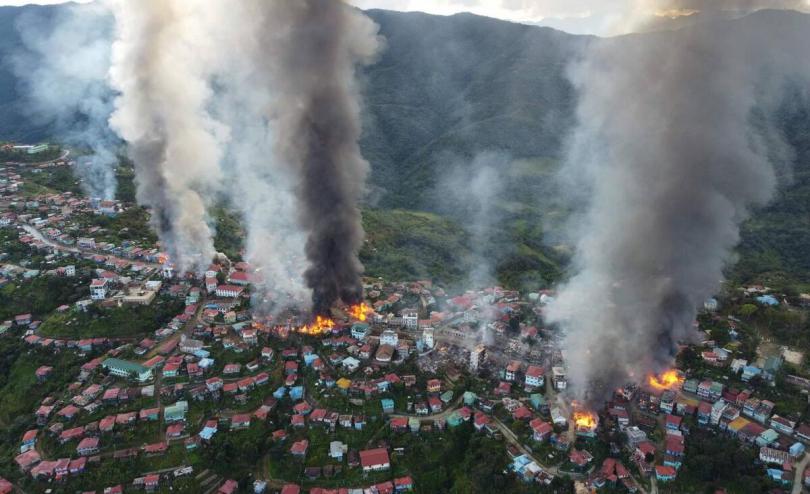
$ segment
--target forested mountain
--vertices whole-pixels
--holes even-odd
[[[548,232],[561,224],[566,212],[558,200],[552,178],[574,119],[575,93],[565,74],[567,66],[593,37],[573,35],[547,28],[517,24],[466,14],[445,17],[423,14],[372,10],[367,13],[378,23],[387,45],[377,62],[362,72],[365,126],[361,146],[372,167],[367,224],[370,243],[363,256],[373,275],[438,276],[461,282],[472,265],[485,259],[492,264],[492,274],[505,284],[547,283],[561,276],[568,252],[561,238]],[[779,116],[784,137],[796,148],[791,181],[785,181],[775,201],[745,224],[739,262],[731,274],[740,281],[764,280],[810,283],[810,114],[806,94],[789,95],[790,103]],[[35,141],[60,138],[50,128],[29,119],[6,57],[21,47],[14,20],[26,9],[57,9],[62,7],[0,7],[0,140]],[[478,200],[482,190],[462,187],[462,191],[447,191],[456,184],[473,181],[482,171],[494,174],[493,194],[483,213]],[[791,27],[810,29],[808,15],[779,13],[798,17]],[[775,13],[765,11],[734,22],[751,23]],[[643,43],[644,34],[634,35]]]

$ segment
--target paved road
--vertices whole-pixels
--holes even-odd
[[[810,454],[805,454],[801,461],[795,465],[795,475],[791,493],[794,494],[799,494],[803,492],[803,474],[805,469],[810,461]]]
[[[58,250],[75,254],[80,253],[97,255],[101,255],[117,261],[123,261],[129,263],[137,263],[158,269],[162,268],[161,263],[155,263],[118,257],[105,252],[92,249],[82,249],[77,247],[65,245],[54,241],[44,235],[41,231],[30,225],[22,224],[22,228],[29,234],[48,245]]]

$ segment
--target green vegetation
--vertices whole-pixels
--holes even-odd
[[[24,150],[6,149],[0,148],[0,162],[38,163],[58,159],[63,150],[58,146],[54,145],[50,145],[47,150],[33,154],[29,154]]]
[[[41,275],[28,281],[13,281],[0,288],[0,320],[5,320],[22,313],[31,313],[35,316],[41,317],[50,313],[62,304],[70,304],[87,296],[89,279],[85,277],[77,277],[71,278]]]
[[[400,210],[385,210],[367,209],[363,213],[364,226],[367,232],[367,241],[361,253],[361,258],[366,268],[366,274],[370,276],[381,276],[387,279],[440,279],[450,282],[460,281],[465,274],[464,258],[469,252],[466,234],[459,226],[448,220],[434,214]]]
[[[79,180],[74,176],[71,168],[66,166],[58,166],[34,171],[24,169],[21,174],[24,180],[24,190],[31,194],[48,193],[71,192],[78,195],[82,192]]]
[[[18,452],[19,440],[23,433],[33,427],[35,420],[32,412],[44,397],[59,390],[65,389],[74,379],[82,362],[74,352],[55,353],[50,350],[29,347],[16,335],[7,335],[0,338],[0,394],[3,398],[0,402],[0,476],[7,478],[15,478],[19,473],[12,459]],[[38,382],[35,375],[36,368],[43,365],[54,366],[54,371],[44,383]]]
[[[741,447],[739,441],[698,429],[693,431],[686,443],[684,462],[675,481],[671,483],[658,482],[659,491],[664,494],[675,493],[713,493],[716,489],[725,488],[729,494],[759,492],[767,492],[772,485],[765,475],[764,468],[756,463],[757,453],[751,447]]]
[[[101,337],[132,338],[152,332],[166,324],[184,308],[183,300],[162,297],[157,299],[149,306],[137,306],[127,305],[111,308],[102,308],[94,305],[88,306],[86,312],[74,311],[61,314],[53,314],[44,321],[39,330],[43,336],[78,339],[90,337]]]
[[[241,259],[241,251],[244,245],[244,237],[245,233],[240,222],[239,216],[234,212],[220,205],[213,210],[211,214],[215,221],[215,231],[214,246],[218,252],[223,252],[231,261],[237,261]]]
[[[74,216],[75,221],[82,227],[98,226],[104,230],[93,235],[97,241],[104,241],[119,244],[123,241],[128,240],[136,241],[144,245],[152,245],[158,238],[148,223],[149,215],[146,209],[135,206],[127,208],[124,212],[112,216],[89,214]]]

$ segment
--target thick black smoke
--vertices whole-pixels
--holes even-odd
[[[697,308],[720,287],[724,269],[739,238],[739,224],[748,217],[750,208],[768,202],[776,186],[775,158],[790,155],[768,118],[755,118],[756,114],[766,115],[782,94],[787,80],[807,81],[809,63],[802,53],[810,43],[810,18],[791,11],[760,12],[739,20],[703,22],[677,31],[594,41],[582,61],[571,70],[571,78],[578,90],[578,126],[570,142],[571,148],[565,170],[579,193],[588,197],[588,207],[575,232],[575,273],[549,311],[550,320],[561,323],[566,332],[565,354],[574,390],[582,398],[599,399],[617,387],[672,366],[679,342],[690,339]],[[737,2],[742,10],[753,2]],[[685,8],[700,2],[684,2]]]
[[[357,64],[370,62],[381,44],[376,25],[360,12],[337,0],[300,0],[292,2],[277,2],[278,13],[273,20],[277,24],[278,42],[275,48],[277,82],[277,128],[276,141],[282,160],[295,171],[299,178],[297,193],[299,199],[301,224],[307,235],[305,251],[309,265],[303,278],[312,290],[313,312],[325,315],[338,299],[351,305],[362,299],[362,266],[358,258],[364,235],[358,203],[364,191],[369,165],[361,155],[358,142],[361,132],[360,108],[355,73]]]

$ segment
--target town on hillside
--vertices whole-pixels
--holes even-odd
[[[0,337],[3,347],[29,356],[6,377],[0,423],[6,431],[0,492],[124,492],[275,493],[290,494],[438,492],[448,480],[452,463],[459,463],[516,492],[682,492],[711,480],[719,493],[749,485],[752,491],[799,492],[810,485],[810,420],[807,414],[810,378],[801,344],[781,344],[779,328],[788,327],[810,306],[810,294],[782,293],[763,286],[732,287],[706,303],[695,325],[695,341],[684,342],[673,370],[619,388],[601,409],[584,410],[570,399],[562,329],[544,324],[544,308],[556,295],[550,290],[517,291],[490,285],[453,293],[433,280],[366,279],[361,307],[335,307],[330,325],[303,332],[308,315],[292,311],[271,314],[255,310],[251,296],[264,279],[248,263],[235,259],[214,261],[200,278],[177,273],[153,236],[147,235],[143,210],[128,201],[100,201],[60,187],[57,178],[76,163],[68,155],[42,163],[6,163],[0,170],[0,292],[3,296]],[[487,456],[471,456],[466,445],[476,443]]]

